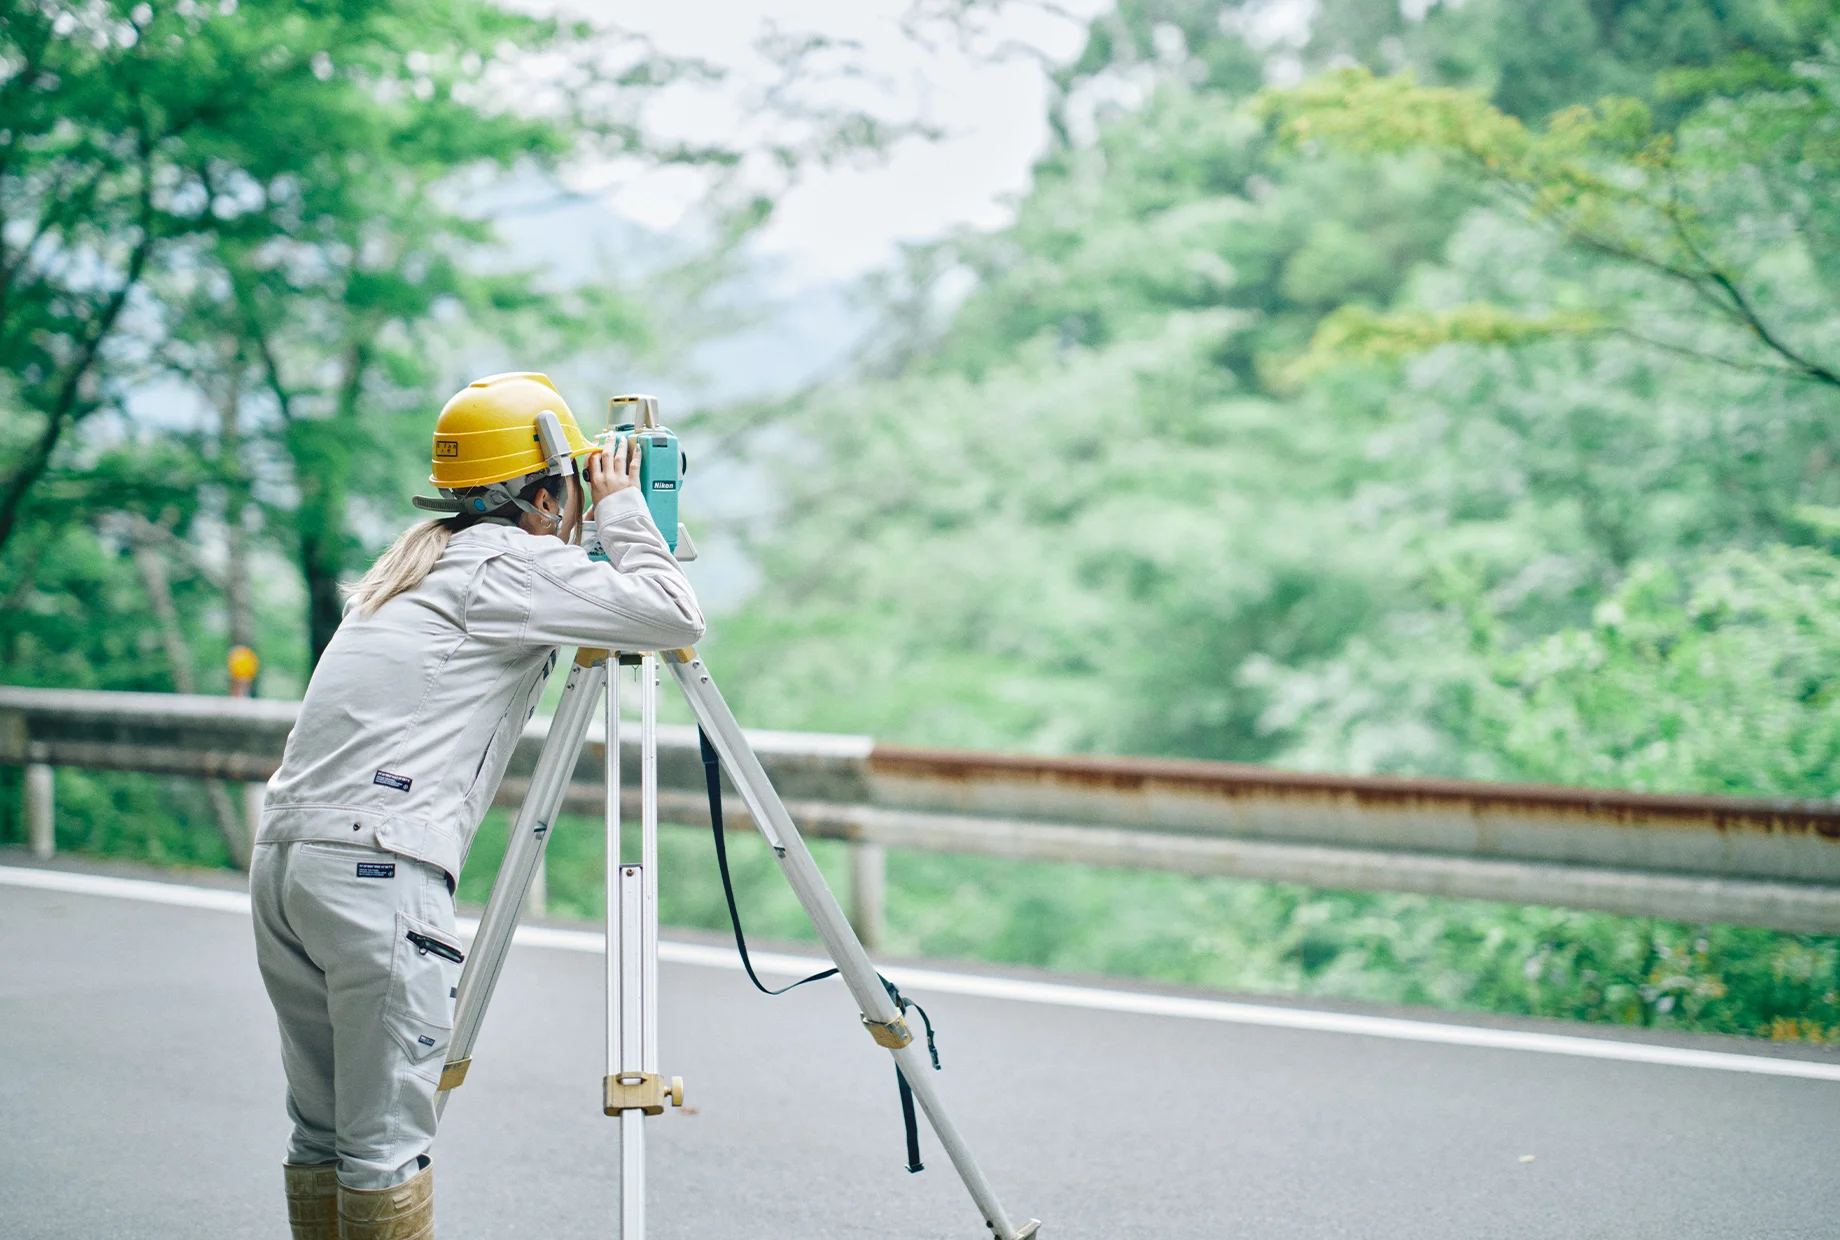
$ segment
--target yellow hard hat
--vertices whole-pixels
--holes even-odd
[[[476,380],[449,400],[440,412],[434,433],[431,482],[445,492],[481,487],[548,471],[553,463],[539,436],[538,417],[546,410],[554,415],[566,440],[568,456],[575,459],[594,450],[582,434],[569,407],[546,374],[510,371]]]

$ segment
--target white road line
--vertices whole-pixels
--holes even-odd
[[[1480,1027],[1108,989],[895,966],[882,971],[900,986],[911,990],[1133,1014],[1658,1065],[1840,1082],[1840,1065],[1550,1033]],[[246,893],[69,872],[0,866],[0,886],[14,886],[246,914],[250,906]],[[514,942],[524,946],[598,954],[604,949],[600,933],[528,925],[517,930]],[[740,970],[740,959],[730,948],[663,940],[659,958],[666,963]],[[829,966],[828,960],[769,952],[750,953],[758,972],[797,976]],[[472,936],[478,922],[468,917],[458,923],[463,935]]]
[[[0,866],[0,886],[32,888],[246,914],[250,912],[250,899],[246,892],[223,890],[71,872]]]

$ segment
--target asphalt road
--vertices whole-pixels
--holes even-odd
[[[1840,1083],[1069,1008],[920,992],[941,1031],[947,1097],[1014,1215],[1045,1219],[1045,1237],[1338,1237],[1471,1240],[1496,1237],[1820,1237],[1840,1237]],[[194,1240],[286,1236],[278,1167],[286,1126],[274,1022],[257,978],[247,918],[229,913],[0,885],[0,1237],[19,1238],[173,1237]],[[835,983],[768,1001],[730,970],[669,963],[663,969],[665,1071],[686,1077],[691,1109],[649,1121],[652,1234],[662,1240],[980,1237],[984,1229],[929,1134],[927,1173],[905,1175],[892,1073]],[[455,1097],[435,1153],[442,1239],[607,1237],[615,1230],[614,1123],[599,1114],[599,958],[578,952],[516,947],[466,1085]]]

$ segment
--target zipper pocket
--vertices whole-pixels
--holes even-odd
[[[457,964],[464,963],[465,957],[461,951],[439,940],[415,931],[408,931],[406,938],[424,955],[431,953]]]

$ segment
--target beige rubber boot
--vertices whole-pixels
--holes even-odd
[[[405,1183],[384,1190],[356,1190],[338,1185],[338,1235],[341,1240],[433,1240],[433,1190],[432,1167],[427,1166]]]
[[[292,1240],[339,1240],[337,1163],[312,1165],[284,1164],[284,1178]]]

